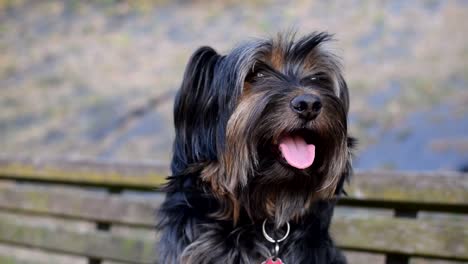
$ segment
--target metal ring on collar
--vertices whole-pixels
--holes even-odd
[[[267,239],[269,242],[274,243],[278,243],[283,241],[288,237],[290,230],[290,226],[289,222],[286,222],[286,227],[287,227],[285,235],[280,239],[278,240],[273,239],[272,237],[268,235],[266,231],[266,227],[267,219],[265,219],[263,223],[262,228],[263,234],[266,240]]]

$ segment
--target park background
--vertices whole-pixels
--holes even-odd
[[[354,167],[365,169],[422,170],[456,170],[466,168],[468,161],[468,28],[468,1],[403,0],[385,1],[243,1],[115,1],[109,0],[91,1],[1,0],[0,5],[0,155],[51,158],[85,158],[133,161],[169,161],[174,134],[172,122],[173,99],[182,77],[185,64],[193,51],[201,45],[209,45],[224,54],[237,44],[249,38],[274,36],[276,32],[295,29],[299,35],[317,31],[326,31],[335,34],[334,50],[342,57],[347,81],[351,92],[350,131],[359,141]]]

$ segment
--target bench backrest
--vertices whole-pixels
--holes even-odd
[[[1,244],[20,248],[31,248],[45,252],[51,252],[61,257],[69,255],[78,262],[89,263],[101,263],[105,261],[116,261],[126,263],[154,263],[157,253],[154,225],[157,217],[155,213],[164,196],[158,190],[168,172],[166,164],[142,164],[108,163],[92,161],[16,160],[0,159],[0,263],[7,263],[15,257],[8,254],[2,254]],[[346,251],[351,263],[425,263],[426,259],[439,259],[447,261],[468,261],[468,175],[454,172],[409,173],[376,171],[372,172],[356,172],[351,184],[347,186],[348,196],[340,200],[332,225],[332,233],[338,245]]]

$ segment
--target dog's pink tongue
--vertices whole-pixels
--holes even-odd
[[[303,138],[299,136],[287,136],[282,139],[279,145],[279,148],[283,156],[287,160],[288,164],[299,169],[303,169],[307,168],[311,166],[314,160],[315,156],[315,145],[311,144],[307,144]]]

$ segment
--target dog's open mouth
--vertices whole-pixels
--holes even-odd
[[[300,131],[284,135],[280,138],[279,143],[279,149],[283,157],[289,165],[298,169],[305,169],[309,167],[313,164],[315,157],[315,146],[312,142],[311,137],[312,139],[311,131],[303,130]]]

